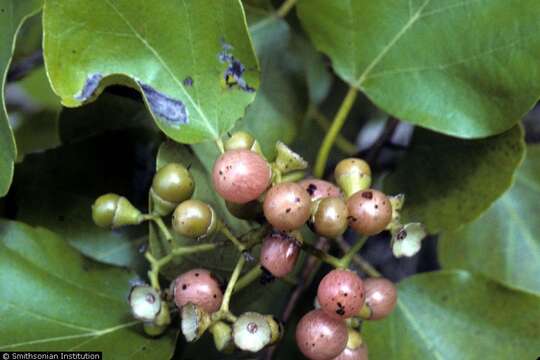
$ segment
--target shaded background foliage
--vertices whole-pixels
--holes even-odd
[[[146,338],[130,316],[125,298],[130,282],[144,277],[146,268],[140,251],[156,243],[157,232],[144,226],[107,231],[94,227],[88,210],[95,197],[105,192],[120,192],[141,209],[147,209],[147,192],[156,166],[174,160],[190,165],[197,181],[196,197],[212,202],[236,232],[246,231],[247,224],[227,216],[222,202],[213,192],[207,175],[218,150],[212,140],[241,128],[255,134],[270,159],[275,141],[284,140],[313,164],[330,121],[351,85],[361,91],[328,161],[327,175],[339,159],[356,154],[369,159],[376,173],[375,185],[391,193],[406,193],[405,219],[425,222],[430,233],[419,254],[411,258],[393,258],[388,233],[370,238],[360,253],[387,277],[399,283],[399,304],[391,318],[364,326],[371,359],[481,359],[489,352],[496,359],[539,357],[540,247],[537,216],[540,192],[540,109],[534,106],[540,94],[540,7],[536,0],[465,1],[452,3],[434,0],[335,1],[301,0],[284,20],[274,16],[282,1],[250,0],[184,1],[182,6],[171,0],[148,6],[147,2],[111,1],[70,1],[66,7],[60,0],[30,1],[0,0],[0,72],[3,76],[0,94],[0,192],[0,241],[1,315],[0,350],[88,349],[105,351],[111,358],[201,358],[224,358],[214,351],[209,336],[194,344],[185,344],[174,329],[158,340]],[[233,298],[234,311],[254,310],[282,315],[294,287],[276,281],[269,286],[253,285]],[[316,286],[308,287],[287,323],[285,339],[272,353],[278,359],[301,358],[293,339],[295,322],[312,307]],[[224,280],[229,275],[235,250],[227,248],[211,257],[194,257],[167,268],[167,278],[193,265],[219,264],[217,271]],[[144,84],[159,92],[159,101],[186,108],[190,121],[187,125],[164,119]],[[219,57],[225,51],[246,68],[236,80],[244,80],[257,91],[222,83],[229,64]],[[97,72],[105,78],[86,96],[81,92]],[[310,280],[315,284],[328,269],[324,265]],[[170,141],[199,143],[188,148]],[[330,251],[337,254],[341,250],[334,244]],[[300,278],[304,258],[296,270]],[[345,241],[355,241],[353,233]]]

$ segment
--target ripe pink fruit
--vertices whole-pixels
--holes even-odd
[[[273,275],[278,278],[284,277],[293,270],[299,255],[300,249],[295,239],[281,233],[275,233],[267,236],[264,240],[261,248],[260,257],[261,265]]]
[[[313,360],[329,360],[340,354],[346,347],[348,336],[347,326],[343,320],[333,318],[320,309],[316,309],[305,314],[299,322],[296,329],[296,341],[299,348],[306,357]]]
[[[297,183],[303,187],[310,196],[313,201],[326,197],[339,197],[342,195],[340,190],[337,186],[330,182],[318,179],[305,179]]]
[[[376,320],[381,319],[389,315],[393,310],[397,301],[397,290],[394,284],[389,280],[382,278],[368,278],[364,283],[364,287],[366,294],[366,299],[365,301],[371,311],[370,320]]]
[[[363,235],[374,235],[384,230],[390,222],[392,218],[392,207],[388,198],[384,193],[372,189],[368,189],[356,193],[349,198],[347,203],[349,214],[349,225],[357,232]]]
[[[249,150],[240,149],[228,151],[221,155],[214,164],[213,173],[213,181],[214,187],[218,194],[226,200],[233,203],[242,204],[256,199],[267,189],[270,184],[271,178],[271,170],[266,160],[256,153]]]
[[[362,280],[357,274],[349,270],[339,269],[335,269],[325,275],[319,284],[317,298],[322,310],[324,310],[330,317],[341,319],[345,319],[357,315],[364,303],[364,289]]]
[[[177,306],[179,308],[190,302],[201,307],[205,311],[208,313],[212,313],[218,310],[221,305],[223,294],[218,282],[208,270],[202,269],[194,269],[180,275],[174,280],[173,287],[174,299]]]
[[[299,185],[295,183],[288,182],[275,185],[267,192],[264,202],[263,207],[264,214],[268,222],[277,229],[283,231],[291,231],[299,228],[310,218],[310,212],[311,200],[307,192]]]

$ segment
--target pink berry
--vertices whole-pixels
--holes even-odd
[[[340,354],[345,349],[348,339],[348,333],[345,321],[333,318],[320,309],[316,309],[305,314],[299,322],[296,329],[296,341],[299,348],[306,357],[313,360],[329,360]]]
[[[273,275],[278,278],[284,277],[291,272],[294,268],[299,255],[300,249],[295,239],[285,234],[279,233],[274,233],[267,236],[264,240],[261,248],[260,257],[261,265]]]
[[[347,203],[349,214],[349,225],[357,232],[363,235],[374,235],[384,230],[390,222],[392,218],[392,207],[389,199],[383,192],[371,189],[357,192],[348,199]]]
[[[305,179],[297,183],[303,187],[310,196],[313,201],[326,197],[338,197],[342,196],[340,189],[337,186],[330,182],[318,179]]]
[[[180,275],[174,280],[173,289],[175,302],[178,308],[180,308],[190,302],[201,307],[205,311],[211,314],[220,308],[223,296],[222,291],[218,282],[208,270],[202,269],[194,269]]]
[[[371,311],[370,320],[376,320],[381,319],[389,315],[393,310],[397,301],[397,290],[394,284],[389,280],[382,278],[368,278],[364,283],[364,287],[366,294],[366,299],[365,301]]]
[[[362,280],[357,274],[349,270],[339,269],[335,269],[325,275],[319,284],[317,295],[317,299],[322,309],[331,317],[341,319],[345,319],[356,315],[361,309],[364,302],[364,289]]]
[[[311,200],[308,194],[301,186],[295,183],[287,182],[273,186],[266,194],[263,206],[264,215],[269,223],[279,230],[284,231],[291,231],[299,228],[310,218],[310,212]]]
[[[253,151],[242,149],[228,151],[221,155],[214,164],[213,173],[213,181],[214,187],[218,194],[226,200],[230,202],[241,204],[257,199],[270,185],[271,177],[271,170],[266,160]]]
[[[331,360],[368,360],[368,351],[367,344],[366,346],[365,344],[355,349],[352,349],[347,347],[343,350],[341,354]]]

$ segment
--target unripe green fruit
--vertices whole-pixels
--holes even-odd
[[[254,137],[248,133],[243,131],[239,131],[234,133],[233,133],[231,137],[225,142],[224,147],[225,151],[243,149],[247,150],[251,150],[253,145],[254,145],[255,141]]]
[[[319,200],[315,207],[314,213],[312,217],[314,228],[317,234],[330,238],[336,238],[344,233],[348,226],[348,211],[346,203],[341,198],[333,197],[329,197]]]
[[[349,158],[343,160],[338,163],[334,171],[335,180],[342,190],[344,192],[345,198],[348,198],[357,192],[369,188],[371,185],[371,170],[369,165],[364,160],[357,158]]]
[[[179,203],[190,198],[194,191],[194,183],[190,173],[183,165],[176,163],[169,163],[158,170],[154,177],[150,192],[154,205],[154,211],[164,216],[170,213],[175,207]]]
[[[92,206],[92,217],[95,224],[101,227],[110,227],[114,228],[126,225],[133,225],[140,224],[143,220],[142,213],[131,204],[126,198],[116,194],[110,193],[98,197]]]
[[[128,299],[134,318],[149,323],[154,323],[156,320],[162,309],[163,304],[157,291],[149,285],[135,285],[131,290]]]
[[[211,206],[199,200],[190,199],[183,202],[177,206],[173,214],[172,219],[173,228],[175,232],[181,235],[192,238],[201,238],[210,235],[215,231],[217,222],[215,212]]]

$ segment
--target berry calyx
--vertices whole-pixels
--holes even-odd
[[[312,202],[326,197],[339,197],[342,195],[340,190],[337,186],[330,182],[324,180],[316,179],[304,179],[297,183],[304,188],[311,198]]]
[[[336,182],[344,192],[346,198],[348,198],[357,192],[369,188],[371,185],[371,168],[364,160],[357,158],[348,158],[340,161],[337,165],[334,171],[334,175]]]
[[[230,202],[242,204],[257,199],[267,189],[270,184],[272,172],[268,162],[258,154],[249,150],[239,149],[241,150],[230,150],[221,155],[215,163],[213,170],[213,182],[215,190],[221,197]]]
[[[154,210],[163,216],[169,214],[177,204],[190,198],[194,191],[194,184],[192,176],[189,172],[183,165],[176,163],[169,163],[158,170],[155,174],[150,192],[154,205]]]
[[[223,297],[223,294],[219,283],[213,275],[207,269],[193,269],[182,274],[175,279],[172,285],[174,300],[179,309],[188,303],[192,303],[197,305],[207,313],[212,313],[220,309]]]
[[[97,198],[92,206],[92,217],[95,224],[101,227],[115,228],[126,225],[133,225],[140,224],[143,220],[142,213],[131,204],[125,197],[112,193],[108,193]]]
[[[217,224],[216,214],[211,206],[199,200],[190,199],[183,202],[177,206],[172,216],[172,224],[175,232],[181,235],[192,238],[201,238],[212,234],[216,230]]]
[[[364,287],[366,295],[365,304],[370,309],[367,319],[372,320],[378,320],[386,317],[394,310],[397,300],[397,290],[394,284],[386,278],[367,278],[364,283]]]
[[[346,347],[341,354],[331,360],[368,360],[368,349],[359,332],[350,328],[348,331],[348,339]]]
[[[307,169],[308,164],[301,156],[293,151],[281,141],[278,141],[275,146],[277,155],[275,161],[275,166],[281,173],[285,174],[293,171]]]
[[[281,232],[277,232],[267,235],[263,241],[260,253],[260,261],[262,266],[276,278],[281,278],[293,271],[300,252],[300,248],[296,239]]]
[[[304,189],[299,184],[288,182],[274,185],[266,194],[263,206],[264,215],[268,222],[277,229],[283,231],[291,231],[299,228],[310,218],[310,209],[311,199]]]
[[[368,236],[377,234],[386,229],[392,218],[392,209],[390,201],[386,195],[378,190],[368,189],[356,193],[348,199],[347,203],[349,214],[349,224],[357,233]]]
[[[327,197],[322,199],[321,199],[315,207],[314,213],[312,217],[312,221],[316,234],[330,238],[336,238],[344,233],[348,226],[348,209],[346,204],[342,198],[332,197]]]
[[[272,340],[272,329],[265,316],[254,312],[246,312],[239,317],[233,324],[233,337],[235,345],[240,349],[244,351],[257,352],[261,350],[266,346],[271,344]]]
[[[188,303],[182,306],[181,313],[181,330],[184,336],[188,342],[195,341],[201,337],[211,324],[211,320],[210,315],[199,306],[192,303]]]
[[[210,326],[209,330],[213,336],[215,346],[218,351],[225,353],[232,353],[235,347],[232,336],[232,329],[230,325],[222,321],[217,321],[211,326]]]
[[[332,318],[322,310],[316,309],[305,314],[299,322],[296,329],[296,341],[299,348],[306,357],[313,360],[327,360],[337,356],[344,350],[347,344],[348,336],[347,326],[343,320]]]
[[[317,298],[322,310],[326,312],[331,317],[339,319],[345,319],[357,315],[364,303],[365,295],[362,279],[357,274],[349,270],[341,269],[335,269],[325,275],[319,284],[317,294]]]

